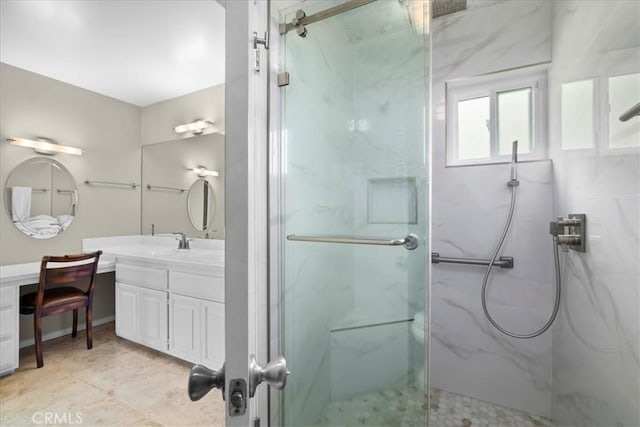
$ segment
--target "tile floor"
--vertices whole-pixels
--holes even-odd
[[[412,427],[425,425],[425,417],[426,401],[420,398],[422,392],[410,387],[408,388],[398,388],[362,395],[347,401],[333,402],[327,408],[324,418],[320,424],[321,427],[354,426],[381,427]],[[549,419],[502,407],[463,396],[432,388],[431,393],[429,427],[548,427],[552,425]]]
[[[224,426],[224,404],[218,391],[213,391],[199,402],[191,402],[187,395],[187,381],[190,364],[114,336],[114,323],[94,328],[94,349],[87,351],[84,332],[79,332],[78,338],[63,337],[44,343],[44,368],[36,369],[33,346],[20,351],[20,367],[16,373],[0,378],[0,426],[20,426],[44,424],[44,416],[58,416],[58,425],[151,426]],[[319,425],[323,427],[354,426],[383,427],[413,427],[425,425],[426,403],[415,389],[392,389],[360,396],[351,400],[331,403]],[[547,427],[552,425],[550,420],[440,390],[432,389],[431,394],[430,427]]]
[[[520,411],[503,407],[464,396],[432,388],[430,405],[431,409],[429,427],[549,427],[553,424],[549,419]]]
[[[45,342],[43,346],[44,356],[44,367],[36,370],[35,353],[32,347],[22,349],[20,355],[20,368],[14,374],[0,378],[0,426],[21,426],[43,424],[47,413],[58,415],[58,425],[64,424],[118,426],[224,426],[224,406],[219,392],[214,391],[198,402],[191,402],[187,395],[187,380],[191,364],[176,359],[116,337],[114,331],[114,323],[94,327],[94,348],[87,351],[84,331],[79,332],[77,338],[73,339],[68,336]]]

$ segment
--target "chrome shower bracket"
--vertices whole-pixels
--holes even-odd
[[[307,29],[302,20],[307,17],[306,13],[302,10],[298,10],[293,18],[291,23],[295,29],[299,37],[305,38],[308,34]]]
[[[556,239],[557,244],[561,246],[562,250],[566,252],[570,249],[581,252],[586,252],[586,214],[571,214],[566,218],[559,217],[556,221],[550,223],[550,232]]]

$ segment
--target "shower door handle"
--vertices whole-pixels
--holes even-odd
[[[294,241],[329,243],[358,244],[369,245],[394,246],[403,246],[408,250],[413,250],[419,247],[419,238],[416,234],[410,233],[406,237],[399,239],[378,239],[356,238],[333,236],[300,236],[293,234],[287,236],[287,240]]]

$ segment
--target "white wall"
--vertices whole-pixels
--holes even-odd
[[[84,149],[86,153],[82,157],[60,154],[53,157],[68,169],[75,179],[79,194],[77,215],[70,227],[60,235],[46,240],[33,239],[23,234],[14,227],[4,202],[0,214],[0,265],[38,261],[45,255],[81,252],[81,238],[140,233],[140,190],[94,187],[82,183],[85,179],[140,183],[140,108],[117,100],[4,64],[0,64],[0,174],[0,188],[4,189],[4,185],[11,170],[22,161],[39,155],[30,150],[3,142],[6,138],[19,136],[29,138],[40,136],[51,138],[59,142]],[[101,275],[97,285],[95,299],[95,320],[111,316],[114,312],[113,275]],[[71,326],[71,315],[52,316],[43,323],[43,335]],[[32,325],[24,320],[21,324],[21,341],[32,337]]]
[[[466,11],[435,19],[432,26],[433,42],[433,144],[432,249],[443,256],[489,258],[505,223],[511,190],[505,185],[509,178],[509,165],[491,165],[445,168],[445,81],[550,61],[551,57],[551,3],[543,0],[505,1],[470,2]],[[482,311],[480,295],[484,267],[438,264],[432,268],[431,338],[430,359],[431,386],[505,406],[549,417],[551,402],[551,331],[530,341],[507,338],[489,324]],[[518,200],[511,231],[501,254],[515,257],[514,270],[493,269],[488,294],[488,308],[501,325],[516,332],[525,333],[538,329],[547,320],[553,304],[553,272],[551,239],[548,234],[548,223],[552,218],[552,164],[548,161],[519,164],[520,186],[517,190]]]
[[[609,76],[640,71],[640,2],[634,1],[608,0],[604,1],[571,1],[553,2],[554,25],[553,60],[550,75],[550,130],[551,154],[555,165],[554,172],[556,205],[554,214],[565,216],[571,213],[587,213],[587,253],[579,253],[571,251],[564,262],[565,278],[563,302],[560,314],[553,330],[553,418],[556,426],[640,426],[640,149],[619,153],[605,151],[608,141],[607,123],[608,111],[607,97],[601,96],[596,108],[597,149],[576,151],[563,150],[561,106],[561,87],[563,83],[588,78],[597,78],[597,93],[602,94]],[[640,138],[637,116],[626,123],[627,129]],[[639,93],[634,96],[636,103],[640,98]]]

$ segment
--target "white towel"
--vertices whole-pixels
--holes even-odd
[[[11,198],[12,214],[12,220],[15,222],[24,220],[30,217],[32,188],[28,187],[15,186],[11,188],[12,200]]]

